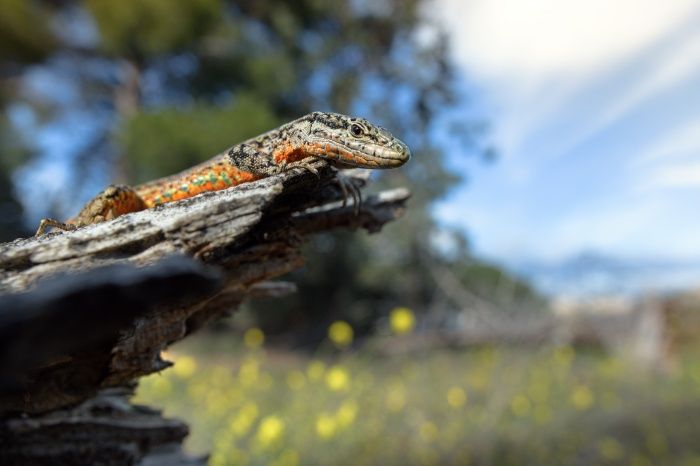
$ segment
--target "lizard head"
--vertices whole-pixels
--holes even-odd
[[[356,118],[334,113],[315,112],[309,115],[311,123],[307,140],[308,152],[312,155],[333,161],[339,165],[378,169],[399,167],[410,159],[410,151],[406,144],[396,138],[384,128],[377,126],[362,118]]]

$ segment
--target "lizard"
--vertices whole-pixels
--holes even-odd
[[[313,159],[324,159],[337,168],[355,167],[360,168],[387,169],[401,166],[410,159],[411,154],[407,145],[395,137],[387,130],[364,119],[336,113],[312,112],[277,128],[235,145],[207,161],[176,174],[135,186],[123,185],[110,185],[86,204],[76,216],[64,222],[48,218],[41,220],[35,236],[40,236],[52,227],[62,230],[74,230],[80,227],[113,219],[125,214],[192,197],[204,192],[221,190],[277,174],[298,167],[305,168],[318,176],[318,171],[310,164]]]

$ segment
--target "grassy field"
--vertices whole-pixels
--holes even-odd
[[[246,348],[233,348],[225,342],[214,351],[212,341],[196,341],[165,356],[176,361],[175,367],[143,379],[135,401],[164,409],[166,415],[185,419],[193,428],[187,447],[194,452],[211,452],[211,465],[397,465],[401,464],[548,465],[700,465],[700,358],[686,357],[670,375],[646,371],[617,358],[594,351],[576,351],[570,347],[533,349],[491,347],[459,351],[439,350],[384,358],[365,350],[321,358],[265,350],[262,333],[254,329],[246,334]],[[343,329],[336,328],[332,338],[343,347]]]

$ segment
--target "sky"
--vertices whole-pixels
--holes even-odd
[[[433,12],[451,35],[453,54],[475,111],[492,125],[489,137],[499,152],[496,163],[471,166],[469,180],[439,206],[438,217],[445,222],[467,229],[476,253],[509,265],[525,261],[555,262],[587,252],[626,258],[700,262],[700,1],[616,0],[563,1],[559,0],[436,0]]]

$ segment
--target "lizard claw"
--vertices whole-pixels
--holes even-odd
[[[342,207],[347,207],[348,199],[351,196],[354,215],[358,217],[362,206],[362,194],[358,187],[353,183],[352,178],[345,175],[338,171],[333,181],[341,189],[343,197],[342,202]]]
[[[74,230],[78,227],[73,224],[61,222],[57,220],[49,218],[45,218],[40,221],[39,226],[35,234],[36,237],[46,234],[47,230],[52,227],[65,231],[70,231]]]
[[[320,179],[320,175],[317,168],[312,165],[312,161],[304,159],[302,159],[285,165],[283,169],[288,170],[294,168],[302,168],[310,172]]]

